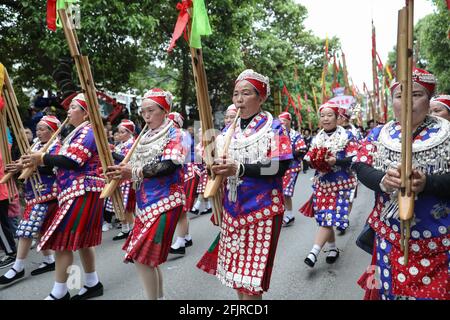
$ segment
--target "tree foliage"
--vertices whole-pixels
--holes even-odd
[[[230,104],[234,82],[238,74],[246,68],[251,68],[270,77],[272,89],[279,90],[281,80],[291,91],[306,92],[312,102],[311,88],[315,85],[316,91],[320,95],[320,81],[324,58],[324,40],[317,37],[303,26],[308,13],[305,7],[291,0],[205,0],[214,34],[202,39],[204,60],[212,105],[215,110],[221,110]],[[140,94],[153,85],[174,91],[179,108],[196,105],[190,53],[186,42],[181,37],[171,55],[166,52],[178,14],[176,8],[177,0],[110,1],[102,0],[81,1],[81,29],[78,33],[83,53],[89,56],[97,87],[111,91],[135,89]],[[0,3],[0,55],[2,62],[10,71],[18,87],[55,87],[52,74],[60,58],[67,58],[69,53],[62,30],[53,33],[46,28],[46,2],[26,0],[21,1],[7,0]],[[330,41],[330,51],[339,47],[338,38]],[[273,96],[266,103],[267,108],[273,110]],[[298,69],[299,80],[294,80],[294,68]]]
[[[426,16],[419,20],[415,26],[414,34],[415,50],[414,49],[416,62],[418,67],[426,69],[437,77],[438,81],[437,92],[450,93],[450,61],[449,57],[450,47],[449,31],[450,23],[450,13],[444,0],[428,0],[432,1],[436,8],[435,12]],[[392,66],[396,66],[396,47],[389,54],[388,61]]]

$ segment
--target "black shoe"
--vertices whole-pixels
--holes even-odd
[[[346,229],[338,229],[340,228],[336,229],[340,232],[339,233],[338,235],[340,236],[345,235],[346,231]]]
[[[112,238],[114,239],[111,240],[115,241],[122,240],[122,239],[126,239],[128,236],[130,232],[123,233],[125,232],[120,232],[119,234]]]
[[[197,209],[191,209],[190,212],[191,213],[195,215],[199,215],[199,210]]]
[[[309,253],[312,254],[314,256],[315,260],[316,261],[312,261],[310,258],[306,257],[304,261],[306,265],[307,264],[310,267],[314,267],[315,264],[317,260],[317,256],[312,252]]]
[[[0,262],[0,269],[12,266],[15,263],[16,257],[15,255],[5,255]]]
[[[83,287],[87,290],[84,294],[80,295],[78,294],[72,297],[70,300],[85,300],[103,295],[103,286],[101,282],[99,282],[93,287],[89,287],[85,286]]]
[[[0,277],[0,286],[3,286],[10,285],[24,278],[25,271],[23,269],[21,272],[17,272],[14,268],[10,268],[15,272],[15,274],[12,279],[11,277],[10,279],[8,278],[4,275]]]
[[[185,247],[180,247],[177,249],[173,249],[171,246],[169,252],[169,253],[174,254],[183,254],[184,256],[185,252]]]
[[[193,245],[193,243],[192,239],[190,240],[185,240],[185,247],[189,247]]]
[[[286,222],[283,218],[283,226],[286,227],[293,224],[295,220],[295,217],[287,218],[290,219]]]
[[[200,211],[200,215],[204,215],[207,214],[212,213],[212,208],[210,208],[205,210],[201,212]]]
[[[71,300],[71,298],[69,292],[67,292],[66,295],[61,298],[57,298],[50,293],[49,296],[54,300]]]
[[[31,276],[34,276],[42,274],[47,272],[54,271],[55,269],[55,262],[51,263],[44,262],[42,263],[46,265],[42,267],[39,267],[31,272]]]
[[[335,256],[327,256],[326,258],[326,262],[330,264],[334,263],[338,258],[339,256],[339,250],[337,249],[330,249],[329,252],[331,252],[332,251],[337,253],[337,255]]]

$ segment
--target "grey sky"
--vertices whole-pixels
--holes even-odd
[[[398,11],[405,4],[404,0],[308,0],[294,0],[308,8],[308,17],[304,25],[318,36],[325,38],[326,34],[329,37],[336,36],[340,38],[346,58],[349,74],[361,91],[364,80],[370,90],[372,88],[371,57],[371,22],[373,18],[376,29],[377,50],[384,63],[387,59],[388,52],[392,50],[396,42],[397,32],[397,17]],[[424,16],[433,12],[434,8],[430,0],[415,0],[415,23]]]

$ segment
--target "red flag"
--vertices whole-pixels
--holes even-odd
[[[380,57],[379,56],[378,52],[376,52],[377,62],[378,68],[380,72],[383,72],[383,68],[384,69],[382,61]]]
[[[300,95],[297,95],[298,107],[298,109],[296,113],[297,117],[299,121],[299,128],[302,122],[302,118],[300,110],[302,109],[302,107]]]
[[[47,3],[47,19],[46,17],[47,23],[47,27],[52,31],[56,31],[56,20],[57,16],[56,5],[57,0],[48,0]]]
[[[1,94],[0,97],[0,111],[2,111],[4,107],[4,100]]]
[[[447,6],[450,11],[450,0],[447,0]]]
[[[187,41],[186,27],[189,20],[189,15],[187,9],[191,7],[192,7],[192,0],[182,0],[182,2],[177,4],[176,8],[180,11],[174,30],[170,43],[169,47],[167,50],[168,52],[172,51],[175,46],[176,41],[178,40],[180,36],[184,33],[185,38]]]

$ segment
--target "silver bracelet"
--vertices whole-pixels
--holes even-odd
[[[238,175],[239,178],[243,176],[245,173],[245,167],[243,163],[239,163],[238,170],[239,173],[241,166],[242,168],[242,173]]]

